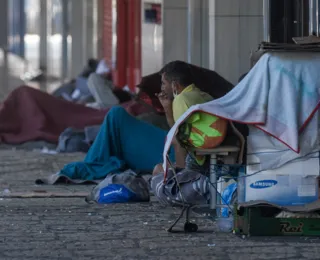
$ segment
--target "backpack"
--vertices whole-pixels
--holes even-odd
[[[82,152],[88,152],[90,146],[89,145],[86,141],[85,133],[84,130],[81,130],[72,128],[68,128],[62,132],[59,137],[58,145],[56,150],[61,153]]]

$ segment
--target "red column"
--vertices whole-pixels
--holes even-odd
[[[141,77],[141,0],[117,0],[117,21],[116,32],[117,36],[116,51],[116,63],[113,72],[113,79],[115,86],[122,87],[127,84],[132,91],[135,91],[136,85],[140,83]],[[112,0],[104,0],[104,27],[103,31],[104,47],[104,56],[111,66],[112,58]]]
[[[128,21],[127,12],[127,0],[117,0],[117,21],[116,32],[117,36],[116,51],[116,62],[113,75],[113,79],[115,86],[124,87],[127,83],[126,71],[127,61],[127,44],[128,40],[127,33],[127,25]]]
[[[127,63],[127,81],[129,88],[133,91],[135,91],[136,85],[140,83],[141,77],[141,0],[127,0],[128,5],[127,6],[127,12],[128,22],[127,26],[128,30],[128,34],[127,51],[128,49],[127,58],[128,56]]]
[[[142,3],[141,5],[141,0],[135,0],[137,1],[136,5],[136,20],[135,18],[136,24],[135,22],[136,28],[136,37],[135,46],[136,50],[135,65],[135,83],[134,88],[141,82],[141,78],[142,60],[142,54],[141,50],[142,46],[141,41],[142,20],[141,13]]]
[[[112,64],[112,0],[103,0],[103,31],[102,29],[103,54],[105,59],[108,65],[111,66]]]

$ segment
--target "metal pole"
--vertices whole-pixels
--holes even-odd
[[[40,37],[39,56],[39,67],[42,71],[46,72],[47,70],[47,61],[48,63],[47,54],[48,43],[47,40],[48,35],[47,28],[48,27],[47,20],[48,11],[47,13],[48,6],[47,5],[47,1],[39,1],[40,3]]]
[[[314,2],[313,0],[309,0],[309,33],[311,36],[314,32],[314,13],[313,15],[314,8],[313,4]]]
[[[0,3],[1,7],[0,12],[1,23],[0,24],[0,48],[2,48],[6,50],[7,52],[8,46],[8,39],[9,39],[8,35],[9,33],[11,37],[9,38],[14,38],[16,37],[12,37],[12,31],[9,31],[9,26],[12,26],[12,21],[9,22],[10,17],[9,13],[9,9],[10,11],[14,8],[12,7],[13,3],[11,2],[7,2],[10,0],[2,0]],[[10,6],[11,8],[11,10],[10,10]]]
[[[264,28],[264,41],[269,42],[270,42],[270,1],[268,0],[263,0],[263,10]]]
[[[316,0],[316,35],[319,36],[319,0]]]
[[[24,0],[20,0],[19,2],[19,6],[20,24],[19,34],[20,38],[20,48],[19,53],[22,58],[26,57],[25,56],[25,43],[24,39],[26,30],[26,21],[25,6],[25,2]]]
[[[93,30],[92,35],[93,33],[92,48],[92,56],[96,58],[99,57],[98,54],[98,38],[99,30],[98,32],[99,20],[98,22],[99,16],[99,6],[98,0],[93,0],[92,15],[93,15],[92,20],[93,26]]]
[[[61,79],[64,80],[68,77],[68,60],[69,62],[68,55],[68,45],[69,25],[69,10],[68,6],[69,2],[68,0],[62,0],[62,47],[62,53]]]
[[[84,38],[86,52],[85,59],[92,58],[94,57],[94,47],[95,37],[94,32],[95,34],[94,13],[94,8],[95,0],[90,0],[92,1],[85,1],[85,5],[84,9],[85,13],[86,21],[84,25],[85,35],[85,40]]]
[[[3,54],[3,61],[2,68],[0,71],[0,84],[1,82],[0,91],[0,99],[4,98],[3,94],[4,95],[5,95],[9,93],[9,88],[13,86],[9,86],[8,81],[9,74],[8,69],[8,40],[9,28],[8,23],[13,21],[9,21],[10,16],[9,13],[9,7],[13,5],[13,3],[7,1],[10,1],[8,0],[2,0],[0,3],[1,8],[0,11],[0,17],[1,21],[0,26],[0,54]],[[10,32],[11,37],[13,32]],[[14,41],[13,44],[15,43]],[[0,102],[2,101],[1,99]]]
[[[209,0],[202,0],[201,3],[201,10],[200,14],[201,24],[201,41],[202,39],[201,48],[201,66],[205,68],[209,68],[209,20]]]
[[[188,62],[192,64],[193,58],[194,38],[194,30],[193,30],[195,6],[195,0],[188,0],[188,9],[187,28],[187,48]]]
[[[301,8],[301,16],[300,16],[301,18],[299,28],[300,29],[299,32],[300,32],[302,37],[306,36],[304,34],[304,11],[305,13],[304,3],[303,1],[299,1]],[[299,11],[298,12],[299,14]]]
[[[89,4],[87,0],[81,0],[83,1],[82,6],[82,12],[84,21],[82,24],[82,29],[83,33],[82,37],[83,47],[83,55],[82,59],[83,61],[83,65],[86,64],[88,57],[89,57],[88,52],[88,31],[87,23],[88,21],[88,6]]]
[[[71,15],[72,21],[70,27],[70,31],[72,36],[71,55],[71,77],[77,76],[80,71],[82,71],[83,67],[86,63],[85,59],[86,55],[86,12],[85,8],[86,8],[85,0],[71,0],[72,7],[71,10]]]

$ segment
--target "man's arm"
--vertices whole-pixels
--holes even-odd
[[[174,150],[175,152],[176,166],[180,168],[184,168],[185,166],[185,159],[187,154],[184,148],[182,148],[179,142],[174,137],[173,144]],[[172,106],[165,108],[165,113],[168,124],[170,127],[171,129],[175,123],[173,115],[173,110]]]
[[[173,142],[174,152],[175,150],[176,167],[183,168],[185,168],[185,162],[187,154],[186,150],[184,149],[176,139],[177,138],[174,138]]]
[[[173,115],[173,111],[172,106],[170,107],[165,108],[165,114],[169,127],[172,128],[175,123]]]
[[[184,168],[185,168],[185,162],[187,154],[187,153],[186,149],[182,147],[179,141],[175,137],[173,141],[173,145],[175,150],[175,154],[176,162],[177,167]],[[186,102],[183,98],[183,96],[178,96],[173,104],[172,109],[172,117],[178,119],[176,118],[180,118],[189,108],[189,107]]]
[[[165,93],[159,93],[158,97],[164,109],[167,121],[171,129],[175,123],[175,122],[173,114],[173,101],[169,99]],[[186,156],[187,154],[185,150],[176,139],[174,139],[173,143],[174,151],[175,149],[175,154],[176,166],[180,168],[184,168],[185,166],[185,162]],[[187,110],[187,107],[183,109]]]

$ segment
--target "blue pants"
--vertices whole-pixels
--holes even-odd
[[[83,162],[70,163],[63,168],[60,173],[67,176],[72,179],[93,180],[105,178],[108,174],[122,171],[126,169],[131,169],[135,171],[152,171],[155,165],[162,162],[162,156],[167,132],[152,125],[139,120],[129,114],[121,107],[113,107],[106,116],[99,133],[89,151]],[[174,161],[173,148],[170,154],[171,161]]]

